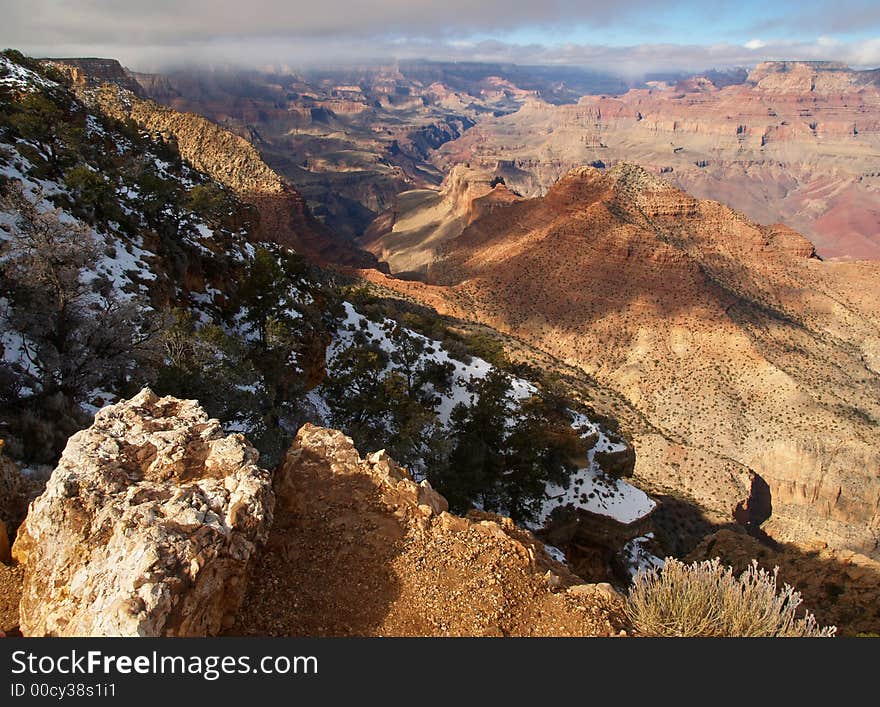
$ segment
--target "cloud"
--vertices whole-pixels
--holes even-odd
[[[210,66],[295,67],[363,62],[382,63],[398,60],[478,61],[527,65],[559,65],[584,67],[636,78],[656,71],[698,71],[703,69],[750,66],[764,60],[826,60],[843,61],[856,68],[880,67],[880,39],[846,42],[821,38],[809,42],[752,40],[742,45],[723,43],[709,45],[647,44],[616,46],[571,43],[555,46],[540,44],[519,44],[493,40],[474,41],[434,39],[377,41],[370,39],[322,38],[285,39],[269,38],[256,43],[234,39],[215,39],[182,45],[144,45],[123,47],[116,44],[92,44],[86,52],[81,45],[55,45],[30,52],[38,56],[103,56],[119,58],[128,67],[149,71],[193,64]]]
[[[644,44],[624,47],[571,45],[566,47],[494,47],[492,52],[480,51],[480,46],[474,47],[474,52],[480,54],[482,59],[490,59],[494,53],[494,60],[515,59],[520,63],[548,63],[577,65],[612,70],[622,75],[639,76],[652,71],[696,71],[713,68],[746,67],[766,60],[824,60],[843,61],[856,68],[872,68],[880,65],[880,39],[847,42],[818,38],[812,41],[791,41],[751,40],[742,45],[723,43],[708,45]]]
[[[113,0],[4,0],[0,46],[13,46],[38,56],[110,56],[136,69],[154,70],[192,63],[219,65],[302,65],[418,58],[584,66],[635,76],[657,70],[693,70],[750,65],[766,59],[833,59],[859,66],[880,66],[880,37],[854,39],[834,36],[832,14],[848,15],[836,25],[861,23],[863,33],[880,22],[880,9],[859,0],[839,0],[841,12],[832,12],[824,2],[780,0],[765,12],[779,15],[762,22],[738,42],[719,32],[709,33],[704,25],[688,27],[686,33],[703,39],[701,44],[658,43],[658,24],[690,16],[692,24],[702,22],[709,4],[695,0],[668,0],[659,16],[652,0],[442,0],[292,0],[159,0],[128,2]],[[647,40],[627,46],[569,41],[573,26],[593,27],[592,38],[626,29],[630,36]],[[785,15],[792,26],[814,27],[813,39],[782,39],[773,29]],[[765,3],[743,0],[742,16],[764,12]],[[529,43],[508,40],[522,32],[543,40]]]
[[[4,39],[15,33],[21,43],[92,43],[111,40],[119,44],[144,43],[159,45],[176,45],[220,38],[275,37],[376,37],[396,34],[430,36],[508,31],[527,26],[558,26],[575,22],[598,27],[629,19],[640,10],[650,10],[651,0],[541,0],[442,0],[321,0],[317,1],[265,0],[230,1],[222,0],[155,0],[132,2],[113,0],[13,0],[12,7],[4,9]]]
[[[880,5],[874,0],[836,0],[832,2],[796,2],[788,11],[774,14],[772,7],[768,8],[768,14],[762,16],[750,25],[750,29],[758,34],[775,30],[783,30],[790,33],[795,32],[838,34],[861,33],[868,31],[876,31],[880,25]]]

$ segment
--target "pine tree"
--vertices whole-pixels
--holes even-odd
[[[64,182],[73,196],[73,207],[75,211],[81,214],[91,223],[105,220],[109,218],[118,218],[120,212],[114,198],[115,190],[112,184],[99,172],[81,164],[67,171],[64,177]]]
[[[257,248],[246,277],[239,292],[242,303],[247,309],[246,319],[255,329],[260,346],[265,349],[267,344],[267,332],[271,317],[281,318],[284,314],[282,309],[285,298],[286,283],[283,270],[275,255],[265,248]]]
[[[540,508],[547,482],[564,484],[574,469],[573,459],[582,453],[586,453],[581,439],[571,427],[571,419],[566,407],[555,397],[546,398],[539,394],[523,402],[518,418],[507,439],[506,469],[501,490],[501,504],[511,517],[519,521],[535,521]]]
[[[485,377],[474,384],[475,402],[469,407],[461,403],[454,408],[450,421],[450,432],[455,441],[446,465],[429,473],[432,481],[446,496],[454,510],[463,512],[477,502],[488,510],[499,510],[499,487],[505,467],[505,446],[507,422],[512,401],[509,377],[497,369],[492,369]]]
[[[356,343],[337,354],[327,372],[327,378],[324,383],[324,393],[331,411],[331,423],[351,436],[360,447],[372,450],[387,446],[387,406],[384,374],[388,361],[388,355],[376,344]]]
[[[21,138],[35,145],[41,157],[49,166],[50,176],[60,177],[64,168],[75,161],[78,147],[81,143],[84,130],[73,123],[72,105],[60,106],[44,93],[36,92],[27,95],[19,101],[16,111],[8,118],[8,122]]]

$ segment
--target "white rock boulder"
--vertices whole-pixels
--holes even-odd
[[[212,636],[231,623],[244,595],[249,565],[258,546],[265,540],[272,524],[274,501],[270,474],[257,465],[258,453],[241,434],[225,435],[218,421],[209,419],[197,402],[157,396],[147,388],[134,398],[99,411],[91,427],[72,436],[43,494],[34,501],[13,547],[13,557],[26,567],[21,606],[21,629],[24,635],[87,636]]]

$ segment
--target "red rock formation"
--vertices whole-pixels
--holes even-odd
[[[462,137],[443,146],[433,160],[445,170],[460,162],[506,174],[508,185],[526,196],[542,195],[569,169],[597,162],[610,166],[623,160],[638,163],[664,176],[696,197],[713,199],[734,207],[761,224],[784,222],[810,237],[823,257],[880,258],[880,85],[874,72],[855,72],[835,63],[771,62],[757,66],[745,83],[717,88],[705,78],[633,90],[620,97],[586,96],[575,105],[554,106],[530,100],[516,114],[484,120]],[[497,166],[500,159],[510,166],[504,171]]]
[[[428,301],[447,298],[446,311],[481,321],[530,344],[589,375],[624,398],[643,416],[634,422],[636,480],[654,491],[688,497],[716,522],[732,522],[735,507],[750,496],[754,472],[769,485],[773,511],[762,527],[779,540],[806,541],[819,537],[837,547],[876,555],[880,500],[878,420],[880,416],[880,306],[880,270],[875,263],[821,263],[807,240],[787,227],[756,225],[723,204],[695,199],[645,169],[622,163],[606,173],[587,167],[564,176],[543,198],[514,200],[481,212],[474,200],[476,218],[440,246],[440,257],[427,269],[428,284],[382,282]],[[400,213],[398,223],[417,221],[414,214]]]

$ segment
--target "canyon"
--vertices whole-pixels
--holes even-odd
[[[441,146],[431,159],[443,172],[464,163],[487,170],[523,197],[543,195],[568,170],[585,165],[610,167],[622,161],[640,164],[696,197],[722,202],[764,225],[781,222],[801,232],[814,243],[821,257],[855,259],[880,257],[880,173],[877,166],[880,155],[880,79],[876,71],[853,71],[844,65],[825,62],[766,62],[755,67],[742,82],[719,87],[701,75],[675,82],[654,82],[619,95],[587,95],[573,104],[555,105],[530,97],[516,113],[486,119],[458,139]]]
[[[130,233],[112,221],[92,224],[104,253],[88,278],[148,296],[147,314],[184,315],[196,324],[163,340],[160,356],[178,356],[207,330],[218,362],[236,357],[236,368],[213,368],[199,389],[192,369],[179,369],[210,415],[156,372],[129,373],[124,386],[90,389],[81,403],[95,423],[80,423],[52,474],[0,461],[0,564],[0,582],[16,600],[0,606],[1,630],[63,635],[616,635],[628,629],[618,588],[664,555],[701,559],[716,556],[741,569],[754,557],[800,588],[821,620],[837,622],[847,633],[878,630],[875,583],[880,573],[880,276],[878,144],[880,101],[877,74],[826,63],[780,62],[759,65],[746,76],[694,77],[631,87],[595,76],[569,86],[507,67],[397,66],[354,70],[135,73],[108,59],[44,61],[72,91],[90,137],[101,149],[115,143],[186,193],[213,183],[224,197],[222,218],[193,211],[181,196],[176,230],[161,222]],[[451,433],[456,403],[472,409],[492,372],[507,374],[505,427],[516,425],[530,401],[565,390],[551,437],[578,437],[574,474],[558,486],[545,482],[538,520],[519,524],[483,509],[451,514],[447,500],[431,487],[427,445],[403,467],[377,444],[354,444],[335,404],[359,391],[332,388],[350,372],[339,366],[352,349],[381,362],[386,381],[451,367],[446,379],[423,384],[437,428],[420,430],[427,443]],[[24,142],[9,139],[0,153],[4,179],[19,182],[37,209],[66,203],[67,186],[39,176]],[[26,373],[26,341],[1,317],[3,366]],[[143,183],[115,164],[107,174],[122,211],[132,211]],[[90,570],[73,550],[57,555],[52,545],[60,529],[89,548]],[[88,607],[51,588],[73,583],[88,589]],[[16,456],[33,453],[25,438],[10,436]],[[632,518],[608,509],[633,501],[640,507]],[[136,390],[157,380],[176,396]],[[461,609],[462,586],[478,608]],[[2,239],[18,225],[4,215]],[[120,564],[123,554],[154,564]],[[266,292],[279,299],[265,315]],[[197,544],[185,530],[199,525]]]
[[[807,239],[783,225],[758,226],[727,206],[689,196],[647,169],[624,163],[606,171],[585,166],[564,175],[543,197],[521,198],[480,170],[455,170],[439,195],[404,195],[400,203],[412,208],[389,215],[366,244],[395,271],[420,271],[425,284],[367,275],[417,298],[423,288],[438,309],[468,315],[537,348],[619,394],[626,403],[610,402],[609,414],[629,422],[636,455],[635,480],[647,490],[686,498],[715,519],[731,518],[741,489],[750,475],[767,484],[773,510],[757,524],[778,542],[817,542],[878,558],[878,455],[880,311],[878,296],[880,268],[876,262],[822,262]]]
[[[61,72],[84,102],[104,114],[119,119],[129,119],[154,135],[173,140],[184,158],[193,166],[234,191],[243,201],[257,209],[259,238],[289,247],[322,263],[336,263],[363,267],[376,266],[375,262],[313,216],[300,192],[287,180],[269,167],[251,143],[199,115],[169,109],[147,98],[142,86],[115,60],[86,60],[53,60],[50,65]]]
[[[471,354],[468,343],[431,312],[389,319],[387,305],[309,264],[265,224],[252,196],[288,188],[245,142],[204,119],[160,107],[121,85],[103,82],[122,71],[114,61],[40,64],[11,53],[0,56],[0,94],[4,107],[0,153],[0,272],[3,295],[0,312],[0,417],[4,438],[0,483],[2,631],[39,635],[206,635],[228,630],[273,520],[269,472],[304,423],[339,422],[357,433],[361,450],[373,439],[402,450],[424,490],[430,455],[443,451],[422,444],[423,434],[450,444],[463,434],[455,428],[482,396],[478,391],[495,384],[500,415],[486,429],[504,436],[538,433],[570,444],[578,460],[541,464],[526,454],[526,496],[512,494],[537,533],[552,525],[552,514],[562,505],[591,521],[596,533],[569,531],[596,554],[595,579],[613,579],[610,562],[624,544],[648,528],[653,501],[620,478],[631,472],[631,450],[620,436],[555,394],[551,419],[537,409],[545,393],[536,385]],[[52,315],[40,317],[30,288],[52,258],[59,258],[65,277],[39,289],[35,301],[68,298]],[[592,627],[564,615],[567,603],[549,599],[562,623],[539,630],[586,634],[612,629],[598,609]],[[562,572],[564,553],[528,535],[530,546],[507,545],[498,557],[540,555]],[[522,582],[524,604],[540,587],[565,588],[558,575],[533,574],[532,569],[511,579]],[[377,394],[358,398],[358,366],[376,358]],[[383,400],[415,377],[420,383],[418,415],[404,399]],[[67,162],[54,166],[41,150],[58,131]],[[148,381],[160,391],[191,391],[201,403],[150,391],[130,392]],[[494,524],[485,518],[484,530],[469,534],[469,547],[485,546]],[[523,617],[490,631],[534,632]],[[348,424],[352,412],[374,425],[369,433]],[[299,243],[302,254],[319,263],[324,254]],[[106,311],[114,314],[93,333],[89,324]],[[523,533],[508,519],[496,518],[513,537]],[[25,119],[34,105],[52,121]],[[339,446],[355,449],[339,432],[330,432]],[[73,344],[81,357],[74,369],[69,364]],[[491,498],[497,481],[476,490]],[[81,74],[82,66],[96,67],[97,77]],[[401,327],[403,320],[433,335]],[[115,341],[108,357],[103,335]],[[432,507],[447,503],[431,493]],[[393,463],[382,453],[381,469]],[[87,207],[97,193],[99,208]]]
[[[457,164],[485,170],[521,196],[542,196],[564,174],[578,166],[610,167],[624,160],[657,172],[693,196],[724,202],[760,224],[784,223],[810,238],[822,258],[862,259],[880,256],[876,234],[880,218],[880,177],[876,166],[880,151],[880,87],[876,71],[857,71],[833,62],[764,62],[749,72],[716,72],[630,84],[601,77],[571,76],[555,81],[508,67],[449,68],[443,65],[370,67],[354,70],[297,72],[281,67],[272,72],[172,72],[166,76],[127,73],[121,84],[136,84],[151,98],[174,109],[202,114],[253,143],[267,162],[301,191],[318,218],[347,240],[361,237],[375,217],[396,205],[398,193],[422,189],[436,190]]]
[[[269,165],[302,193],[314,214],[342,238],[357,239],[378,215],[394,204],[399,191],[440,185],[445,173],[431,163],[431,154],[445,143],[459,138],[484,118],[514,113],[528,100],[539,99],[558,104],[574,101],[586,92],[625,92],[627,83],[611,74],[569,67],[524,66],[457,62],[399,61],[392,64],[296,69],[283,65],[248,71],[234,68],[175,70],[160,74],[128,72],[118,81],[98,67],[97,77],[100,82],[112,81],[126,87],[136,84],[145,95],[177,111],[200,114],[251,142]]]

